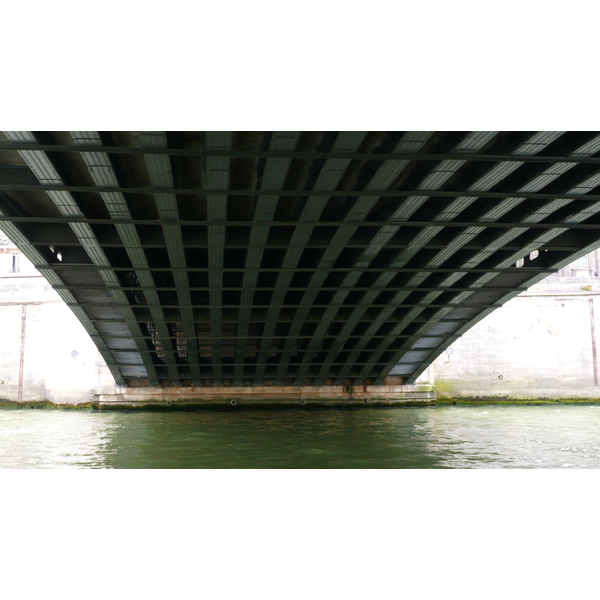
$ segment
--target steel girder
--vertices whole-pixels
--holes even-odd
[[[92,337],[119,383],[162,385],[302,385],[382,383],[392,369],[410,383],[437,355],[481,318],[529,286],[600,245],[600,134],[596,132],[412,132],[5,132],[0,138],[0,225],[66,301]]]

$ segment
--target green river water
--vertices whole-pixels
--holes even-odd
[[[140,468],[311,468],[595,468],[600,467],[600,405],[564,406],[450,406],[414,408],[237,410],[152,412],[148,411],[37,410],[15,409],[0,410],[0,468],[99,468],[103,469]]]

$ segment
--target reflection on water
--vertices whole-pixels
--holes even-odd
[[[112,430],[120,425],[109,422],[111,418],[102,420],[93,419],[90,412],[47,410],[16,410],[0,410],[0,468],[28,468],[85,467],[110,467],[104,461],[111,451]]]
[[[329,468],[595,468],[600,466],[600,406],[488,406],[484,407],[447,407],[329,410],[250,410],[178,412],[115,412],[36,410],[0,410],[0,468]]]

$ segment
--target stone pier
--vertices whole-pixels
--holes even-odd
[[[434,405],[436,401],[435,385],[331,386],[266,386],[244,387],[171,387],[167,388],[147,387],[122,387],[97,388],[92,390],[93,396],[92,407],[99,409],[121,409],[151,407],[164,408],[266,407],[282,407],[307,406],[318,407],[367,406],[419,406]]]

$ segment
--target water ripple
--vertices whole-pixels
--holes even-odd
[[[0,410],[0,468],[387,468],[600,468],[600,444],[597,406],[490,406],[486,407],[445,407],[414,409],[304,410],[201,411],[193,412],[111,412],[36,410]]]

